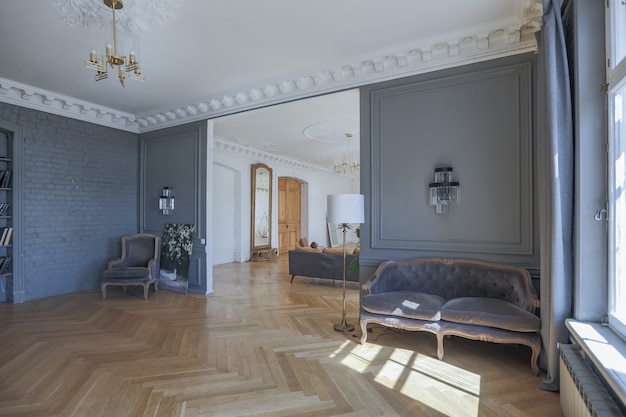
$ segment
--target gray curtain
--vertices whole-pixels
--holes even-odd
[[[568,343],[568,335],[564,319],[571,317],[572,293],[572,251],[574,152],[571,99],[567,55],[561,15],[562,0],[543,0],[544,13],[542,30],[538,33],[537,88],[537,138],[539,206],[541,273],[541,330],[544,346],[541,358],[541,365],[547,372],[547,376],[541,383],[541,389],[555,391],[559,390],[559,355],[557,343]]]

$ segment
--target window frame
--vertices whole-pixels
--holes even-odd
[[[606,21],[606,51],[608,59],[607,66],[607,77],[608,87],[607,91],[608,161],[608,256],[607,260],[608,282],[608,298],[607,313],[609,327],[614,331],[626,339],[626,303],[618,303],[618,281],[626,288],[626,238],[618,239],[619,225],[626,229],[626,49],[626,5],[622,4],[621,0],[611,0],[607,2]],[[623,268],[619,268],[620,260],[616,254],[620,244],[624,247],[622,258]],[[621,180],[616,179],[616,172],[621,163]],[[625,229],[621,234],[626,235]],[[621,185],[621,192],[617,189]],[[618,97],[621,102],[617,102]],[[621,162],[616,162],[621,158]]]

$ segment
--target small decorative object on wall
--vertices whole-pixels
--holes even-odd
[[[452,176],[453,168],[450,167],[435,168],[435,182],[429,184],[430,190],[430,205],[435,206],[436,214],[448,214],[450,205],[457,205],[460,201],[460,193],[459,182],[452,182]]]
[[[165,289],[186,294],[188,286],[188,276],[190,261],[192,250],[192,237],[194,229],[194,225],[186,224],[165,224],[162,240],[161,251],[160,268],[159,287]]]
[[[159,199],[159,208],[162,212],[163,215],[169,215],[174,210],[175,200],[172,187],[167,186],[162,189],[162,194]]]

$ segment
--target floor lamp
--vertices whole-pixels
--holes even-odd
[[[347,323],[346,318],[346,231],[351,228],[353,223],[364,223],[364,196],[360,194],[336,194],[327,196],[327,212],[328,222],[340,225],[337,229],[342,229],[343,233],[343,303],[342,322],[334,325],[334,331],[346,333],[354,330],[354,326]]]

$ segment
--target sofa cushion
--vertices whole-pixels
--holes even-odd
[[[317,248],[313,248],[306,246],[299,246],[295,247],[295,250],[299,251],[314,252],[321,252],[321,250]]]
[[[410,291],[398,291],[392,292],[363,295],[362,304],[363,309],[371,313],[378,314],[384,314],[416,319],[432,321],[437,321],[441,319],[440,307],[445,303],[444,299],[436,295],[429,294]]]
[[[324,249],[323,247],[322,253],[331,254],[343,255],[343,248],[335,248],[325,247]],[[346,253],[348,254],[351,252],[347,250],[346,249]]]
[[[462,297],[447,301],[441,308],[441,319],[446,321],[458,323],[477,325],[521,332],[534,332],[540,330],[540,319],[533,314],[511,303],[499,299],[476,297]]]

